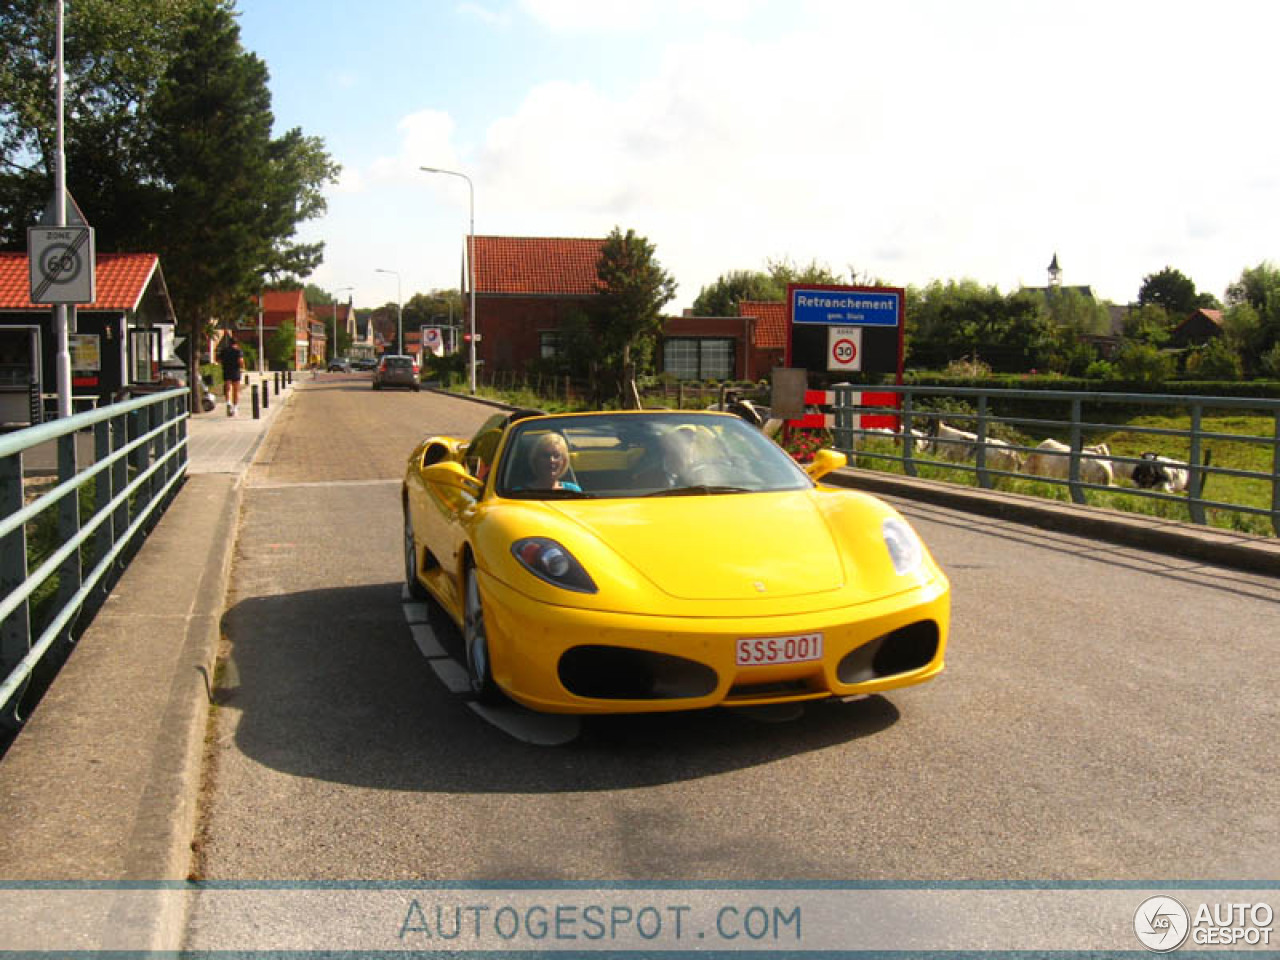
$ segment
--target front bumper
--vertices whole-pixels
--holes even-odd
[[[762,617],[677,617],[612,613],[550,605],[531,599],[483,573],[479,581],[496,683],[513,699],[537,711],[575,713],[632,713],[698,709],[717,705],[748,706],[870,694],[924,682],[942,671],[950,616],[949,586],[942,576],[893,597],[820,613]],[[820,661],[740,667],[735,661],[738,638],[792,636],[822,632],[824,653]]]

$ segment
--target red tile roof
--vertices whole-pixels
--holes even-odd
[[[596,269],[605,240],[599,239],[475,236],[476,294],[510,294],[578,296],[594,295],[600,292]]]
[[[787,304],[783,302],[749,301],[740,301],[738,305],[740,317],[755,317],[758,321],[755,331],[755,346],[762,348],[785,348],[787,344]]]
[[[101,253],[96,255],[96,300],[91,304],[77,306],[79,311],[120,311],[137,309],[159,263],[157,254]],[[0,311],[25,311],[48,310],[48,305],[31,304],[28,254],[24,252],[0,252]]]
[[[284,312],[297,315],[299,305],[304,296],[304,292],[301,288],[294,290],[272,290],[264,291],[263,298],[263,312]]]

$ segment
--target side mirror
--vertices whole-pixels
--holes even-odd
[[[815,481],[830,473],[847,465],[847,455],[834,450],[825,448],[818,451],[811,462],[804,467],[806,473]]]
[[[478,500],[483,492],[484,486],[483,482],[467,473],[463,465],[454,461],[445,461],[425,467],[422,472],[423,480],[427,483],[461,491]]]

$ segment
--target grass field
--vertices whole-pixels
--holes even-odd
[[[1211,467],[1258,473],[1260,477],[1241,477],[1211,473],[1206,478],[1201,499],[1270,511],[1272,506],[1276,424],[1269,416],[1230,415],[1202,417],[1201,431],[1265,440],[1202,440],[1202,452],[1211,454]],[[1187,417],[1139,416],[1117,425],[1114,430],[1097,432],[1086,438],[1086,443],[1106,443],[1113,455],[1136,457],[1151,449],[1181,461],[1189,456],[1189,438],[1146,434],[1132,428],[1153,428],[1186,432],[1190,425]],[[1183,521],[1191,519],[1184,495],[1165,501],[1126,491],[1134,489],[1125,485],[1107,491],[1087,490],[1084,495],[1091,505]],[[1210,526],[1264,536],[1276,535],[1270,517],[1224,508],[1206,508],[1206,520]],[[863,436],[854,459],[857,466],[902,474],[902,463],[866,454],[900,454],[900,446],[890,438]],[[1039,479],[1003,476],[993,478],[993,489],[1066,501],[1071,497],[1066,486]],[[918,454],[918,477],[977,486],[977,473]],[[1002,431],[1002,436],[1018,445],[1035,446],[1039,439]]]

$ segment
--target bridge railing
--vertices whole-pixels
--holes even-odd
[[[852,457],[899,463],[905,475],[916,477],[921,466],[969,473],[980,487],[991,489],[997,477],[1038,480],[1066,487],[1073,502],[1087,503],[1086,490],[1108,491],[1184,505],[1190,520],[1205,525],[1209,508],[1270,518],[1272,530],[1280,535],[1280,399],[977,388],[902,385],[874,386],[874,391],[899,397],[898,406],[862,404],[864,386],[839,385],[832,389],[834,401],[829,418],[835,446]],[[1185,464],[1189,475],[1184,494],[1087,481],[1086,461],[1106,461],[1109,467],[1129,469],[1145,462],[1141,457],[1086,450],[1101,437],[1118,431],[1155,438],[1151,448]],[[1008,467],[1007,451],[1027,457],[1038,449],[1029,443],[999,442],[995,434],[1059,438],[1070,447],[1066,477],[1032,475]],[[1269,503],[1242,503],[1204,498],[1206,480],[1212,475],[1248,479],[1269,488]],[[1211,462],[1211,445],[1238,444],[1265,448],[1269,452],[1270,471]],[[1248,413],[1270,419],[1270,432],[1256,434],[1216,431],[1205,427],[1206,411]],[[927,451],[946,447],[932,442],[941,422],[976,435],[970,456],[939,458]],[[1126,423],[1121,416],[1143,408],[1181,411],[1187,418],[1187,429]],[[884,431],[862,428],[863,418],[868,415],[896,415],[900,424],[896,447],[875,441]],[[1063,410],[1058,418],[1005,412],[1020,407]],[[910,444],[901,440],[919,433]]]
[[[72,646],[79,614],[96,610],[186,472],[187,454],[188,390],[180,388],[138,398],[0,436],[0,721],[12,727],[22,723],[22,697],[36,672]]]

